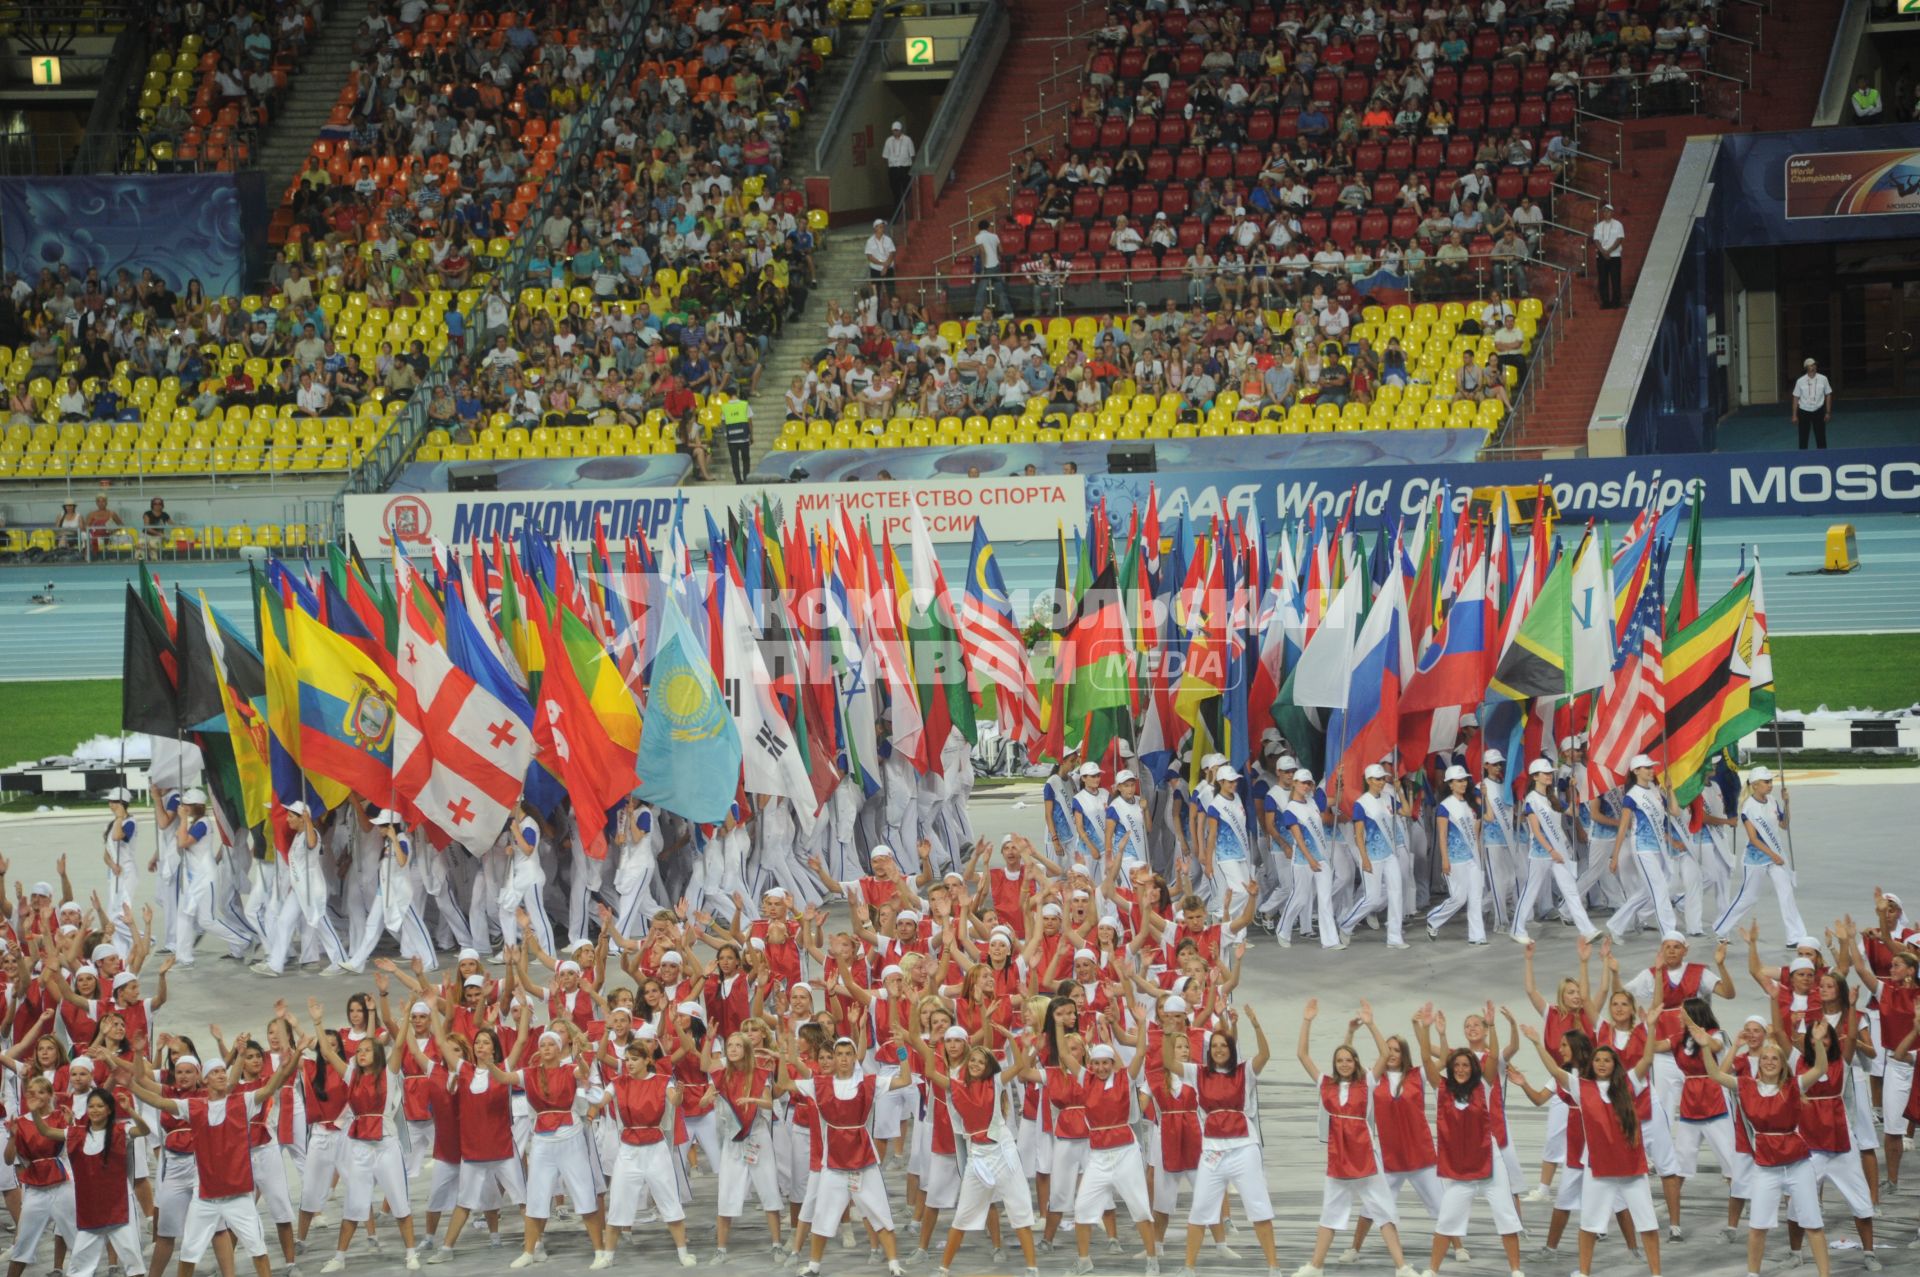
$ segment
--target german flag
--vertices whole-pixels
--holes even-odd
[[[1735,704],[1734,692],[1745,690],[1746,679],[1735,670],[1735,647],[1751,610],[1752,575],[1744,575],[1726,595],[1668,643],[1663,661],[1667,701],[1663,747],[1668,775],[1680,804],[1690,803],[1701,788],[1724,724],[1742,707]]]

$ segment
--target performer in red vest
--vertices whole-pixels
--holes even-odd
[[[1346,1042],[1335,1048],[1329,1073],[1319,1070],[1311,1055],[1311,1032],[1318,1009],[1317,999],[1309,999],[1303,1010],[1297,1059],[1318,1086],[1320,1105],[1327,1119],[1327,1166],[1323,1184],[1323,1199],[1313,1256],[1294,1277],[1323,1277],[1323,1267],[1337,1233],[1348,1228],[1356,1208],[1377,1227],[1396,1267],[1395,1277],[1414,1277],[1414,1271],[1407,1264],[1399,1241],[1396,1205],[1375,1153],[1371,1100],[1372,1080],[1364,1071],[1352,1046]],[[1362,1002],[1363,1021],[1371,1025],[1371,1010]]]
[[[693,1267],[697,1261],[687,1244],[684,1210],[674,1152],[680,1123],[678,1111],[682,1090],[658,1052],[657,1032],[649,1025],[640,1026],[622,1061],[607,1042],[602,1043],[602,1059],[607,1067],[619,1070],[608,1091],[619,1133],[619,1149],[610,1173],[603,1246],[608,1268],[623,1233],[632,1226],[642,1209],[653,1209],[668,1226],[682,1267]]]
[[[314,1045],[311,1037],[287,1055],[263,1087],[236,1095],[225,1061],[214,1060],[204,1068],[205,1098],[182,1099],[171,1097],[126,1061],[117,1066],[137,1097],[167,1116],[185,1120],[192,1136],[192,1153],[198,1178],[196,1194],[187,1213],[178,1249],[179,1277],[191,1277],[218,1232],[231,1232],[236,1250],[251,1257],[258,1277],[272,1277],[261,1219],[255,1203],[250,1151],[250,1121],[292,1076],[301,1052]]]
[[[825,1140],[822,1174],[814,1204],[810,1259],[802,1270],[804,1277],[818,1277],[827,1240],[836,1234],[850,1206],[857,1206],[877,1234],[892,1277],[902,1277],[903,1269],[898,1258],[891,1211],[869,1127],[875,1105],[877,1084],[872,1075],[857,1075],[858,1043],[844,1036],[834,1042],[831,1076],[817,1083],[811,1076],[793,1076],[801,1069],[797,1050],[790,1041],[780,1064],[776,1086],[782,1091],[794,1091],[814,1102]],[[897,1090],[914,1084],[914,1073],[900,1068],[890,1084]],[[906,1028],[898,1030],[903,1043]]]
[[[1204,1229],[1222,1222],[1227,1186],[1234,1186],[1264,1251],[1269,1270],[1278,1267],[1273,1228],[1273,1210],[1267,1191],[1259,1144],[1248,1116],[1253,1104],[1255,1080],[1270,1058],[1269,1046],[1257,1017],[1250,1007],[1243,1012],[1255,1035],[1256,1051],[1250,1062],[1239,1059],[1235,1013],[1228,1009],[1222,1016],[1223,1027],[1208,1036],[1204,1064],[1188,1066],[1190,1080],[1196,1087],[1202,1124],[1202,1158],[1196,1178],[1186,1237],[1186,1268],[1195,1267]]]
[[[76,1277],[91,1277],[110,1247],[132,1277],[141,1277],[142,1238],[133,1218],[128,1187],[131,1142],[150,1133],[135,1112],[123,1118],[113,1091],[97,1087],[86,1096],[83,1117],[65,1128],[64,1141],[73,1179],[76,1237],[64,1270]]]

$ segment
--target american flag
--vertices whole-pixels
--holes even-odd
[[[1640,596],[1616,651],[1615,663],[1596,705],[1593,744],[1589,754],[1586,778],[1589,796],[1604,793],[1622,780],[1631,759],[1659,735],[1665,719],[1666,701],[1662,662],[1663,573],[1658,565],[1665,555],[1655,553],[1654,566],[1641,586]]]

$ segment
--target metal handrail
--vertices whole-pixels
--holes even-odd
[[[1534,405],[1545,371],[1553,362],[1563,331],[1564,321],[1573,315],[1572,273],[1569,269],[1547,261],[1537,263],[1557,272],[1553,304],[1545,309],[1545,322],[1536,330],[1526,372],[1518,387],[1518,393],[1491,440],[1479,450],[1478,459],[1487,460],[1497,455],[1527,451],[1508,442],[1520,432],[1521,424]]]

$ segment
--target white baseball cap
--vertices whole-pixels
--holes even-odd
[[[1218,782],[1236,781],[1241,778],[1239,773],[1229,765],[1223,765],[1216,774],[1215,779]]]
[[[1537,758],[1528,765],[1528,775],[1543,774],[1550,775],[1554,773],[1554,765],[1548,760],[1544,758]]]
[[[1190,1011],[1187,1002],[1181,997],[1177,995],[1170,995],[1162,1001],[1160,1009],[1163,1014],[1186,1014]]]
[[[400,818],[394,810],[387,809],[372,817],[369,824],[378,827],[390,827],[400,823]]]
[[[873,848],[870,854],[870,858],[874,860],[884,857],[890,860],[894,859],[894,854],[890,848],[884,845],[880,845]]]
[[[1215,752],[1206,754],[1201,761],[1201,768],[1204,769],[1226,763],[1227,759],[1225,755]]]
[[[890,127],[892,131],[899,131],[903,130],[903,123],[898,120],[892,122]]]
[[[1123,769],[1114,777],[1114,783],[1116,787],[1123,784],[1137,780],[1135,773],[1130,769]]]
[[[1367,780],[1379,779],[1384,780],[1390,778],[1385,768],[1378,764],[1370,764],[1364,769],[1363,778]]]
[[[1294,770],[1291,779],[1296,782],[1312,782],[1314,778],[1310,770],[1303,767]]]
[[[1447,768],[1443,776],[1444,781],[1449,782],[1456,780],[1471,780],[1470,774],[1464,766],[1456,764]]]
[[[1109,1045],[1102,1043],[1092,1047],[1088,1054],[1088,1059],[1092,1061],[1105,1060],[1111,1061],[1117,1058],[1114,1049]]]
[[[130,802],[132,798],[131,791],[124,787],[116,787],[108,790],[104,797],[107,802]]]
[[[1676,929],[1668,929],[1662,933],[1661,938],[1662,942],[1674,942],[1686,945],[1688,941],[1684,933]]]
[[[705,1016],[705,1010],[700,1004],[689,1001],[678,1005],[676,1009],[677,1013],[704,1020]]]
[[[1090,761],[1081,765],[1077,770],[1077,775],[1083,778],[1090,777],[1098,777],[1102,770],[1098,763]]]
[[[1788,969],[1790,973],[1815,970],[1815,964],[1811,959],[1801,956],[1794,959],[1789,965]]]
[[[1630,762],[1630,770],[1638,770],[1643,768],[1651,770],[1656,767],[1654,760],[1647,754],[1636,754]]]
[[[205,805],[207,801],[207,796],[204,790],[198,787],[193,787],[186,790],[181,797],[183,803],[194,805]]]
[[[1755,783],[1763,781],[1771,782],[1775,777],[1771,770],[1764,766],[1755,766],[1749,772],[1747,778],[1749,783]]]
[[[1484,752],[1483,759],[1483,764],[1487,766],[1502,765],[1506,762],[1505,755],[1496,749],[1489,749]]]
[[[283,805],[283,810],[290,815],[295,815],[305,817],[311,814],[308,804],[300,800],[296,800]]]

